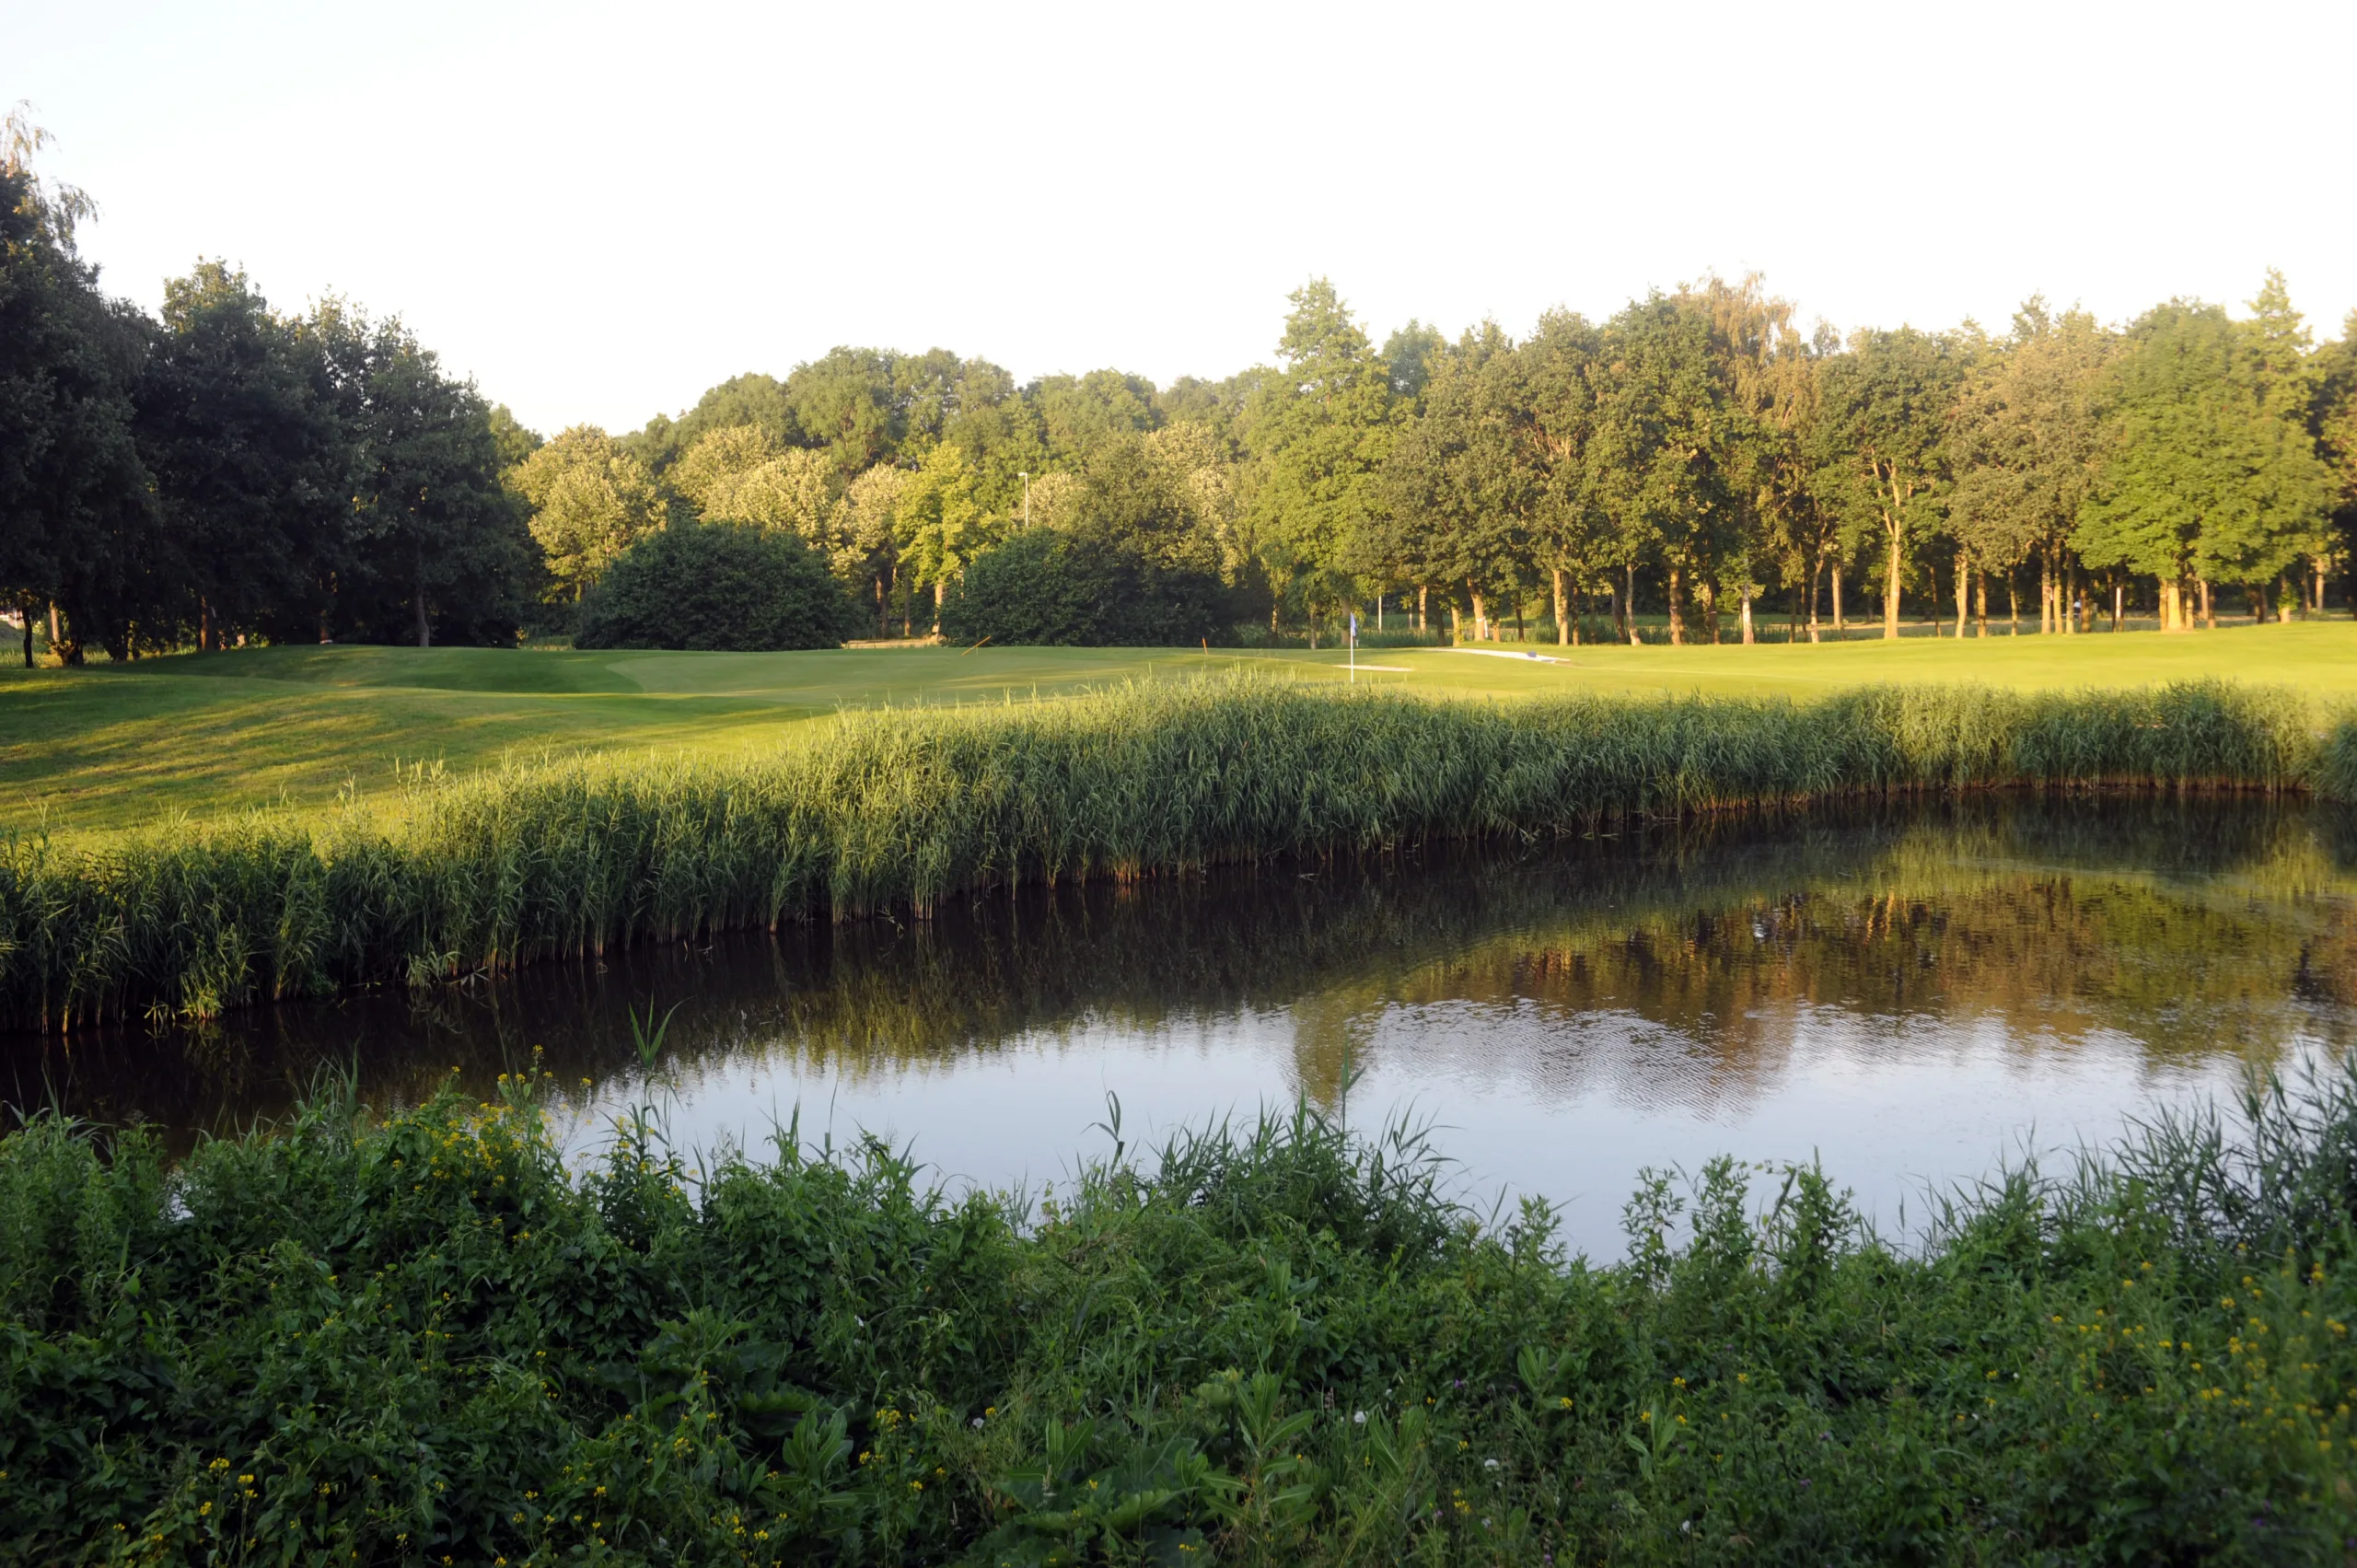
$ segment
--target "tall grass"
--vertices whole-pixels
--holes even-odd
[[[2025,1169],[1945,1198],[1928,1242],[1903,1249],[1877,1241],[1822,1171],[1714,1162],[1692,1179],[1650,1174],[1626,1210],[1627,1260],[1601,1268],[1567,1255],[1543,1202],[1485,1224],[1452,1202],[1446,1174],[1410,1132],[1358,1140],[1306,1111],[1179,1135],[1145,1163],[1116,1146],[1039,1204],[936,1191],[888,1148],[815,1157],[787,1132],[762,1162],[724,1156],[697,1179],[643,1114],[621,1121],[602,1163],[569,1176],[522,1080],[487,1105],[452,1094],[378,1125],[336,1086],[276,1132],[205,1144],[174,1168],[141,1132],[108,1134],[42,1115],[0,1144],[0,1562],[898,1563],[2284,1563],[2344,1562],[2356,1525],[2356,1063],[2305,1086],[2256,1092],[2241,1114],[2152,1128],[2056,1179]]]
[[[18,838],[0,851],[0,1027],[49,1028],[155,1011],[200,1016],[258,999],[455,975],[642,942],[907,907],[923,915],[954,894],[1092,877],[1138,877],[1226,862],[1476,837],[1585,831],[1605,822],[1823,799],[2007,787],[2279,791],[2357,788],[2357,742],[2317,739],[2296,695],[2210,684],[2079,696],[1930,689],[1867,690],[1805,705],[1778,701],[1552,699],[1492,705],[1235,680],[1132,687],[1072,699],[993,708],[848,715],[824,733],[757,761],[549,760],[418,786],[389,828],[354,812],[318,826],[269,819],[203,829],[180,824],[87,851]]]

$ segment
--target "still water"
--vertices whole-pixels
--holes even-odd
[[[1469,1201],[1534,1191],[1555,1201],[1576,1246],[1617,1253],[1619,1211],[1643,1167],[1697,1167],[1713,1155],[1822,1163],[1887,1229],[1922,1213],[1923,1191],[2107,1140],[2157,1109],[2234,1093],[2247,1072],[2338,1054],[2357,1036],[2357,887],[2337,819],[2283,804],[1986,803],[1686,827],[1500,850],[1430,852],[985,898],[923,923],[875,921],[636,952],[415,997],[399,993],[252,1011],[200,1032],[0,1041],[0,1096],[102,1120],[158,1122],[177,1143],[281,1114],[328,1063],[349,1065],[372,1106],[412,1104],[453,1074],[473,1093],[538,1059],[563,1087],[557,1122],[576,1152],[593,1153],[625,1107],[658,1104],[679,1146],[759,1148],[795,1116],[807,1143],[873,1133],[911,1149],[946,1182],[1039,1188],[1110,1146],[1097,1124],[1117,1095],[1133,1147],[1169,1129],[1309,1101],[1366,1131],[1405,1118],[1429,1125]],[[652,1081],[633,1051],[628,1008],[676,1009]]]

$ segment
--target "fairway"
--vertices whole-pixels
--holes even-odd
[[[367,796],[391,790],[401,769],[483,767],[510,753],[643,748],[668,753],[742,751],[787,742],[797,726],[844,709],[1023,701],[1134,679],[1167,680],[1242,669],[1289,680],[1346,680],[1343,654],[1140,649],[900,647],[772,654],[293,647],[178,656],[128,665],[0,673],[0,830],[69,833],[134,826],[176,812],[203,817],[273,805],[324,806],[348,786]],[[1556,692],[1812,696],[1875,682],[1980,684],[2023,690],[2130,687],[2208,678],[2293,687],[2328,708],[2357,699],[2357,623],[2333,620],[2170,636],[2152,633],[1741,646],[1529,646],[1548,662],[1463,650],[1368,650],[1358,680],[1458,697],[1504,699]]]

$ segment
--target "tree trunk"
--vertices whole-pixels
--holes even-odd
[[[29,670],[35,668],[34,639],[35,609],[30,598],[19,598],[22,641],[22,656],[24,668]]]
[[[199,632],[199,652],[207,652],[212,650],[214,644],[214,629],[209,599],[204,596],[199,595],[200,618]]]
[[[1428,615],[1428,602],[1429,589],[1428,586],[1420,586],[1418,589],[1418,599],[1416,615],[1417,630],[1425,631],[1429,629]]]
[[[1818,592],[1817,573],[1812,569],[1807,587],[1807,630],[1809,642],[1814,645],[1820,642],[1820,629],[1818,616]]]
[[[1633,561],[1624,566],[1626,586],[1625,616],[1625,626],[1628,641],[1631,645],[1640,645],[1642,639],[1634,620],[1634,576]]]
[[[1743,645],[1752,645],[1755,641],[1752,608],[1752,589],[1747,585],[1740,592],[1740,641]]]
[[[49,641],[53,655],[65,644],[62,632],[62,619],[60,608],[52,598],[47,607]]]
[[[1702,641],[1714,645],[1719,642],[1719,616],[1717,605],[1715,585],[1706,579],[1697,585],[1695,598],[1701,611]]]
[[[1523,602],[1518,593],[1514,601],[1514,617],[1517,633],[1517,643],[1527,643],[1527,630]]]
[[[2061,575],[2061,632],[2066,635],[2075,634],[2078,630],[2080,614],[2080,593],[2077,570],[2074,563],[2064,565]]]
[[[2058,598],[2053,563],[2050,556],[2042,556],[2040,562],[2040,635],[2049,634],[2056,630],[2057,620],[2055,608]]]
[[[1683,645],[1685,629],[1681,600],[1682,571],[1677,564],[1668,566],[1666,583],[1669,643],[1674,646]]]
[[[1570,621],[1565,585],[1565,573],[1560,568],[1554,568],[1551,573],[1555,618],[1558,630],[1558,646],[1571,646],[1573,641]]]
[[[2116,633],[2121,631],[2124,618],[2124,578],[2116,578],[2112,614],[2112,631]]]
[[[1474,588],[1469,580],[1469,596],[1474,621],[1474,636],[1476,641],[1489,640],[1483,596]]]
[[[1842,575],[1840,564],[1837,562],[1830,570],[1830,602],[1833,630],[1837,637],[1846,637],[1842,601]]]
[[[1975,574],[1976,635],[1982,640],[1988,637],[1988,587],[1986,571],[1982,570]]]
[[[1884,600],[1884,639],[1894,640],[1898,639],[1901,583],[1903,560],[1900,537],[1896,530],[1887,530],[1887,573]]]
[[[422,549],[417,556],[414,581],[413,596],[418,648],[426,648],[431,646],[431,634],[424,576],[424,562]]]
[[[2007,575],[2007,587],[2010,612],[2010,635],[2019,636],[2020,610],[2017,579],[2010,569]]]
[[[329,645],[331,640],[328,608],[323,604],[319,610],[317,629],[318,642],[320,646]]]
[[[1581,588],[1575,577],[1570,586],[1571,626],[1570,644],[1578,646],[1582,641],[1583,601]]]
[[[1451,643],[1454,645],[1462,642],[1462,626],[1457,606],[1452,601],[1448,608]]]
[[[2200,618],[2204,628],[2208,630],[2215,630],[2214,604],[2211,584],[2207,578],[2198,579],[2197,585]]]
[[[1956,635],[1960,641],[1965,635],[1969,611],[1968,597],[1970,575],[1966,552],[1959,548],[1956,558],[1956,605],[1957,611]]]

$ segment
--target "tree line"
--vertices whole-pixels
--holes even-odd
[[[2357,329],[2319,348],[2274,273],[2242,315],[2180,298],[2118,326],[2031,299],[2004,329],[1813,331],[1755,277],[1653,291],[1604,321],[1552,311],[1518,340],[1490,321],[1452,338],[1412,319],[1378,343],[1323,278],[1295,292],[1272,365],[1164,386],[1114,369],[1018,382],[987,359],[842,347],[779,377],[747,373],[633,433],[578,425],[544,440],[445,371],[405,329],[331,298],[297,316],[275,313],[237,271],[211,261],[168,285],[158,318],[104,296],[72,240],[87,199],[32,173],[39,135],[15,118],[0,180],[6,249],[1,287],[0,592],[23,613],[26,657],[43,617],[61,658],[261,639],[506,642],[521,632],[569,633],[582,600],[636,541],[702,520],[787,532],[822,556],[876,636],[930,633],[980,557],[1034,533],[1072,542],[1103,580],[1208,583],[1238,636],[1329,632],[1352,610],[1469,634],[1641,637],[1640,614],[1676,641],[1817,636],[1864,622],[1896,637],[1906,605],[1959,636],[1999,620],[2069,633],[2148,608],[2168,630],[2319,609],[2347,563],[2357,500]],[[1064,559],[1033,540],[970,584],[1020,586],[1024,563]]]
[[[76,664],[94,647],[119,660],[175,647],[215,648],[248,640],[510,642],[529,610],[540,567],[526,509],[503,477],[527,453],[517,430],[468,383],[452,377],[398,319],[377,320],[332,297],[296,316],[273,311],[241,272],[213,261],[168,284],[158,316],[105,296],[75,246],[75,227],[94,211],[86,194],[37,177],[30,157],[45,138],[18,111],[8,119],[0,150],[0,602],[16,611],[28,666],[41,625],[60,660]]]
[[[1488,321],[1452,341],[1413,320],[1378,345],[1322,278],[1295,293],[1275,362],[1214,383],[1186,377],[1167,388],[1112,370],[1021,385],[989,361],[842,348],[780,378],[745,375],[714,389],[690,412],[621,436],[578,426],[536,450],[517,476],[556,579],[577,594],[636,536],[680,516],[727,518],[792,530],[829,556],[884,633],[922,631],[976,557],[1030,529],[1050,528],[1172,568],[1213,574],[1277,627],[1327,623],[1376,604],[1485,636],[1534,612],[1566,643],[1592,620],[1634,640],[1637,610],[1666,619],[1669,640],[1755,639],[1768,612],[1800,637],[1864,621],[1898,636],[1904,600],[1956,632],[1986,633],[1991,610],[2017,628],[2027,601],[2041,631],[2075,632],[2148,605],[2169,630],[2213,622],[2230,591],[2253,616],[2318,608],[2345,563],[2357,479],[2357,333],[2319,348],[2272,273],[2239,320],[2216,305],[2173,299],[2119,327],[2031,299],[2006,329],[1802,331],[1794,308],[1749,277],[1654,292],[1602,322],[1553,311],[1519,341]]]

